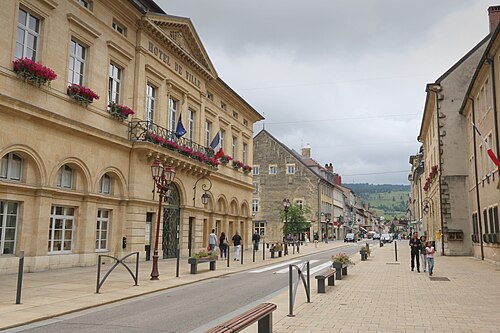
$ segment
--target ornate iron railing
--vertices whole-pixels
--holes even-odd
[[[209,159],[214,157],[214,152],[212,148],[203,146],[191,140],[182,137],[178,139],[175,133],[152,122],[144,121],[131,121],[129,124],[129,140],[134,141],[141,141],[150,142],[157,145],[171,150],[175,150],[182,154],[195,158],[197,153],[202,153]],[[193,154],[189,151],[190,149]]]

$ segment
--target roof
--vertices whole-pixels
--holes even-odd
[[[167,13],[158,5],[152,0],[129,0],[130,3],[143,14],[146,14],[147,12],[151,12],[163,14]]]

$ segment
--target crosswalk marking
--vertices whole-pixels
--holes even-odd
[[[331,261],[329,261],[321,265],[319,265],[310,270],[310,273],[311,275],[320,271],[328,267],[331,267],[332,264]]]
[[[289,271],[289,267],[282,269],[273,273],[277,274],[281,274],[288,273]],[[309,260],[311,266],[314,263],[318,262],[320,260]],[[301,262],[296,265],[300,267],[300,266],[305,262]]]
[[[291,260],[289,261],[280,263],[272,266],[268,266],[261,269],[250,271],[250,273],[260,273],[271,270],[287,265],[300,261],[301,260]]]

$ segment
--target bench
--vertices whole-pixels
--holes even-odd
[[[336,270],[335,268],[331,268],[327,270],[326,270],[320,274],[316,275],[314,278],[318,280],[317,285],[317,289],[318,293],[324,293],[326,292],[325,287],[325,279],[329,280],[328,281],[328,285],[330,286],[334,286],[335,282],[335,278]]]
[[[268,303],[263,303],[245,312],[230,320],[216,326],[205,332],[206,333],[222,333],[239,332],[257,321],[258,321],[258,333],[272,333],[272,312],[276,310],[277,307],[276,304]]]
[[[216,263],[218,259],[218,257],[214,256],[216,257],[198,258],[189,258],[188,260],[188,264],[190,264],[190,273],[193,274],[197,274],[197,265],[200,263],[204,263],[209,262],[209,266],[210,270],[216,270]]]

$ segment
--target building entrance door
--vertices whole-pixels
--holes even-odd
[[[163,210],[163,242],[162,246],[164,259],[171,258],[175,258],[177,253],[177,249],[179,242],[180,220],[180,200],[179,191],[173,182],[170,186],[170,196],[165,199]]]

